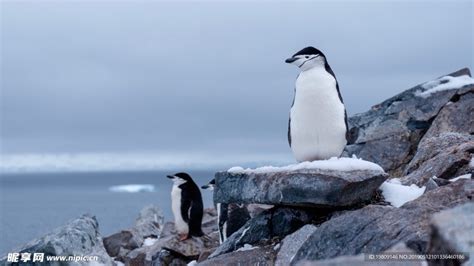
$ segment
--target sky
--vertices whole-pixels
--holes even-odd
[[[473,66],[473,1],[453,1],[313,1],[270,2],[266,1],[219,2],[215,1],[170,2],[154,1],[1,1],[1,107],[1,152],[3,169],[27,167],[66,168],[72,164],[82,164],[76,167],[109,168],[131,165],[135,167],[197,166],[208,167],[247,161],[292,161],[291,153],[286,139],[289,108],[292,101],[297,68],[284,63],[285,59],[306,46],[315,46],[323,51],[336,75],[349,115],[365,111],[383,100],[415,85],[462,68]]]

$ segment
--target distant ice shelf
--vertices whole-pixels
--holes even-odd
[[[109,188],[109,191],[116,192],[134,193],[143,192],[153,192],[155,191],[155,187],[153,185],[149,184],[127,184],[125,185],[119,185],[113,186]]]
[[[315,169],[341,171],[368,170],[379,171],[383,172],[384,171],[382,167],[375,163],[367,161],[357,158],[354,156],[351,158],[338,158],[334,157],[327,160],[320,160],[309,162],[305,162],[278,167],[276,166],[266,166],[258,168],[252,169],[249,168],[245,169],[239,166],[233,167],[228,170],[228,172],[233,173],[262,173],[285,172],[302,170]]]

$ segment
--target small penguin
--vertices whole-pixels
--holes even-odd
[[[292,57],[285,60],[286,63],[293,64],[300,68],[301,72],[296,79],[294,100],[291,107],[288,128],[288,138],[289,144],[295,157],[298,162],[328,159],[332,157],[337,157],[341,155],[347,143],[347,116],[346,111],[335,74],[329,65],[326,57],[321,51],[313,47],[307,47],[294,54]]]
[[[246,205],[242,204],[238,204],[230,203],[232,204],[220,203],[216,203],[215,207],[217,211],[218,216],[217,225],[218,223],[220,245],[230,236],[235,232],[241,228],[251,217]],[[200,188],[213,191],[215,186],[215,178],[208,183]]]
[[[175,226],[181,241],[188,239],[191,236],[199,237],[204,235],[201,228],[203,216],[203,203],[201,194],[199,188],[188,173],[178,173],[166,176],[174,182],[171,193],[172,209],[175,220]]]

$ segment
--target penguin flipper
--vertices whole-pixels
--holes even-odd
[[[287,138],[288,136],[288,142],[291,149],[291,140],[292,142],[291,137],[291,125],[290,127],[291,122],[291,118],[290,116],[288,123],[288,133],[286,134],[288,134]]]

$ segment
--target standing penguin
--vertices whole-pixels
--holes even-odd
[[[313,47],[306,47],[295,54],[290,58],[286,59],[286,63],[293,64],[300,68],[301,72],[297,78],[295,86],[295,94],[290,113],[288,129],[288,140],[293,153],[298,162],[328,159],[332,157],[340,156],[347,142],[347,117],[345,107],[341,96],[336,78],[334,73],[329,65],[325,56],[321,51]]]
[[[248,208],[249,205],[243,204],[229,203],[231,204],[223,203],[216,203],[215,207],[218,215],[217,222],[219,233],[219,240],[221,244],[230,236],[235,232],[239,230],[251,217]],[[213,179],[206,185],[204,185],[200,188],[213,191],[215,187],[215,179]]]
[[[189,238],[189,236],[195,236],[199,237],[204,235],[203,234],[201,227],[203,215],[203,203],[200,191],[198,187],[189,174],[185,173],[178,173],[166,176],[174,182],[171,193],[172,209],[175,220],[175,227],[178,232],[180,240],[185,240]]]

